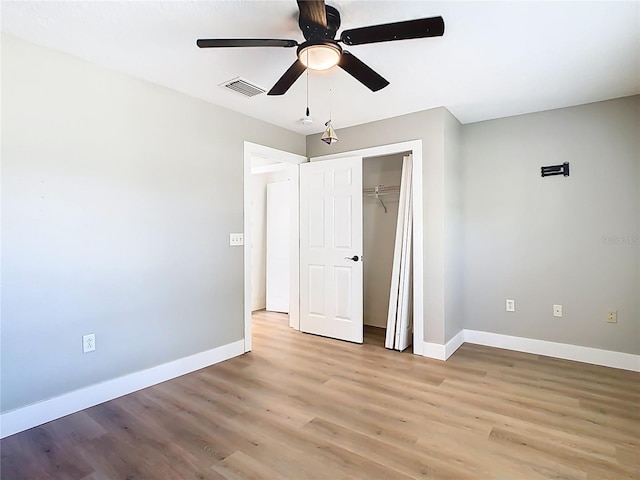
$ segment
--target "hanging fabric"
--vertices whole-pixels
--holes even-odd
[[[388,349],[404,350],[411,344],[412,322],[412,271],[411,267],[412,249],[412,157],[409,155],[403,158],[402,175],[400,189],[400,193],[393,262],[385,345]]]

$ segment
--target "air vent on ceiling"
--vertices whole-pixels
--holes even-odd
[[[221,84],[221,86],[225,87],[236,92],[248,97],[252,97],[259,94],[263,93],[267,90],[248,81],[240,77],[238,77]]]

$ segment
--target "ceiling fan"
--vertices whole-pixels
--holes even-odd
[[[281,47],[288,48],[297,47],[297,59],[269,91],[267,95],[283,95],[307,68],[315,70],[325,70],[337,65],[374,92],[386,87],[389,82],[352,54],[341,47],[339,43],[349,46],[410,39],[440,36],[444,35],[444,22],[441,16],[411,20],[357,28],[343,31],[337,41],[335,37],[341,23],[340,15],[337,9],[325,4],[325,0],[296,0],[300,11],[298,22],[306,42],[299,44],[296,40],[282,39],[258,39],[254,38],[234,39],[197,39],[197,46],[201,48],[256,47]]]

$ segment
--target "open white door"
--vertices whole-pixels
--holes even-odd
[[[300,329],[305,332],[362,344],[363,336],[362,197],[362,157],[355,156],[303,164],[300,167]]]

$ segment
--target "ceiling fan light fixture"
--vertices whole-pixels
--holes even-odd
[[[337,65],[340,60],[342,51],[339,45],[326,41],[313,41],[311,42],[306,42],[300,46],[297,53],[300,61],[305,67],[314,70],[327,70]]]

